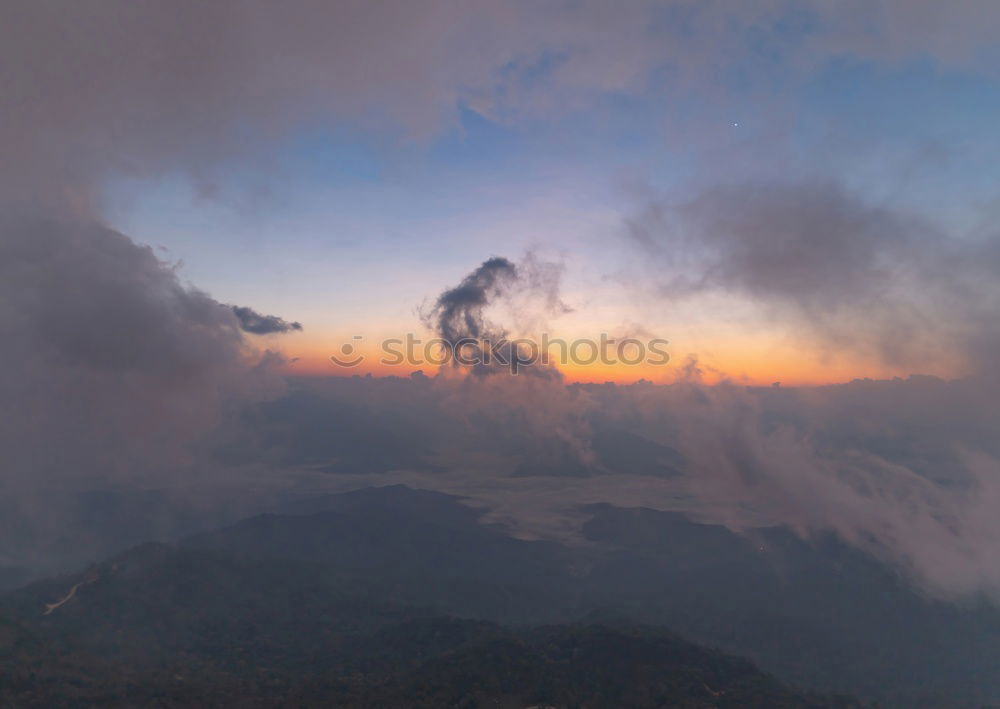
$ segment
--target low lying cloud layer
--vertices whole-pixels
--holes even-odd
[[[519,534],[575,541],[585,517],[579,506],[595,502],[683,511],[698,520],[721,523],[738,530],[785,524],[805,536],[829,530],[892,566],[929,593],[948,600],[984,595],[1000,600],[1000,526],[993,511],[1000,500],[1000,408],[990,390],[977,380],[945,381],[926,376],[894,381],[860,381],[817,389],[763,388],[681,382],[671,385],[565,384],[557,380],[515,376],[465,377],[417,375],[409,378],[352,378],[295,382],[293,396],[280,405],[264,404],[235,447],[248,460],[272,460],[309,478],[317,488],[339,489],[396,482],[462,494],[492,509],[490,519],[511,525]]]

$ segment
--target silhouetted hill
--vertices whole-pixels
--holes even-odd
[[[648,628],[577,625],[511,629],[483,622],[436,617],[402,622],[375,631],[350,633],[351,646],[317,655],[310,666],[274,662],[274,653],[257,654],[261,646],[247,647],[243,637],[217,633],[218,648],[201,648],[199,652],[162,652],[158,662],[138,662],[129,655],[127,641],[115,652],[99,652],[85,637],[64,638],[67,644],[40,641],[24,632],[12,643],[0,632],[0,701],[4,707],[117,706],[205,707],[216,706],[263,707],[584,707],[859,707],[853,699],[793,691],[745,660],[693,645],[662,631]],[[304,645],[323,632],[321,622],[312,630],[295,634]],[[254,621],[265,633],[272,630],[266,620]],[[152,628],[145,642],[156,643],[160,638]],[[285,636],[284,649],[295,639]]]
[[[385,416],[376,416],[363,407],[332,400],[303,389],[296,389],[284,397],[246,407],[238,422],[231,422],[228,430],[221,431],[218,436],[218,454],[224,460],[234,463],[263,461],[286,465],[310,465],[330,473],[372,473],[398,469],[425,470],[436,469],[426,459],[431,452],[417,432],[405,433],[413,428]]]
[[[433,616],[424,611],[349,595],[336,576],[310,561],[235,559],[196,549],[147,544],[72,576],[36,583],[4,599],[6,619],[0,622],[0,705],[7,707],[103,706],[332,706],[355,707],[545,706],[636,707],[689,706],[831,707],[856,705],[850,701],[793,691],[746,661],[688,643],[662,630],[627,626],[585,625],[511,628],[484,621]]]
[[[992,659],[1000,655],[1000,610],[986,602],[959,606],[929,599],[892,569],[828,533],[804,540],[786,528],[762,528],[741,536],[717,525],[693,523],[679,513],[594,505],[583,536],[611,552],[596,557],[587,579],[590,601],[644,621],[664,624],[694,639],[748,656],[783,678],[817,687],[842,689],[873,698],[954,706],[956,702],[1000,702],[1000,669]]]
[[[490,637],[477,637],[458,648],[429,660],[401,678],[369,690],[378,706],[409,707],[493,706],[622,707],[851,707],[860,705],[850,699],[807,694],[789,689],[748,662],[687,643],[663,632],[647,629],[573,625],[541,627],[518,632],[499,632]]]
[[[375,691],[371,673],[390,672],[389,692],[417,678],[404,673],[487,637],[531,643],[526,630],[503,630],[492,623],[532,624],[618,618],[670,628],[693,640],[747,657],[784,680],[802,686],[858,694],[910,706],[918,704],[948,706],[998,701],[1000,690],[995,658],[1000,656],[1000,624],[993,606],[957,607],[926,599],[886,566],[830,536],[805,541],[785,529],[760,529],[744,537],[719,526],[693,523],[680,514],[598,505],[585,510],[591,517],[582,531],[588,544],[571,549],[555,543],[522,541],[480,522],[481,513],[451,496],[395,486],[316,499],[298,515],[261,515],[214,532],[191,537],[179,546],[143,545],[78,575],[38,583],[5,597],[6,614],[58,652],[154,670],[181,661],[186,676],[198,671],[244,681],[249,673],[277,673],[287,691],[291,676],[312,678],[361,672],[364,691]],[[547,667],[555,660],[537,647],[528,654]],[[64,599],[75,585],[75,596],[44,616],[45,606]],[[417,631],[426,620],[434,632]]]
[[[398,486],[364,490],[325,498],[325,511],[300,516],[260,515],[218,531],[190,538],[181,543],[186,548],[215,552],[236,558],[269,560],[290,559],[318,564],[336,573],[341,583],[384,599],[430,607],[443,612],[502,620],[531,621],[573,617],[553,611],[563,606],[572,587],[566,584],[573,557],[567,548],[548,542],[529,542],[510,537],[501,530],[478,523],[482,513],[459,503],[456,497]]]
[[[103,657],[151,666],[177,654],[197,656],[220,666],[239,667],[246,657],[254,657],[256,662],[306,670],[334,659],[340,661],[355,655],[350,638],[371,633],[389,624],[414,617],[418,612],[348,594],[323,567],[296,561],[250,561],[160,544],[147,544],[93,567],[79,575],[37,583],[8,597],[7,606],[26,627],[61,649],[80,648]],[[72,594],[69,600],[47,613],[48,606]]]
[[[572,550],[557,544],[519,540],[479,523],[480,513],[448,495],[393,486],[328,497],[315,503],[322,512],[300,516],[261,516],[187,541],[190,546],[242,557],[262,559],[295,558],[335,568],[343,582],[383,600],[425,606],[441,612],[508,622],[565,622],[601,609],[643,622],[664,625],[696,640],[753,658],[768,670],[802,685],[858,693],[878,699],[935,702],[952,696],[980,702],[1000,701],[1000,673],[991,659],[1000,655],[1000,612],[988,604],[960,607],[928,599],[895,571],[830,534],[804,540],[786,528],[764,528],[742,536],[718,525],[694,523],[680,513],[590,505],[582,534],[590,545]]]

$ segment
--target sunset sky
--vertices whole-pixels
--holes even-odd
[[[204,170],[187,162],[135,175],[113,174],[99,186],[108,223],[179,265],[179,276],[224,303],[242,304],[301,323],[303,331],[264,339],[293,359],[290,371],[312,375],[339,374],[327,358],[356,334],[365,337],[363,349],[408,332],[429,335],[416,311],[492,255],[518,260],[528,254],[561,267],[561,298],[569,309],[534,324],[557,336],[575,338],[637,333],[669,339],[672,365],[664,368],[567,368],[570,380],[669,381],[693,354],[707,374],[756,383],[814,384],[915,373],[961,375],[969,365],[944,342],[900,345],[889,358],[856,332],[888,327],[874,320],[831,337],[816,324],[818,300],[802,318],[791,292],[770,293],[727,276],[698,287],[670,288],[663,283],[725,271],[725,264],[688,261],[692,234],[730,228],[736,241],[750,216],[712,223],[721,206],[693,209],[709,192],[736,213],[750,200],[761,205],[757,228],[792,234],[785,255],[838,238],[817,232],[796,196],[763,194],[806,183],[841,196],[835,213],[876,211],[949,245],[976,244],[992,229],[999,211],[994,188],[1000,175],[1000,79],[997,46],[969,17],[950,17],[938,2],[901,2],[855,12],[845,3],[749,3],[738,10],[720,3],[640,3],[621,15],[599,5],[561,13],[537,12],[546,31],[483,57],[476,41],[503,43],[512,26],[492,27],[474,12],[424,17],[441,47],[348,47],[362,77],[367,62],[388,85],[370,93],[332,83],[329,96],[312,97],[281,130],[239,137],[243,117],[235,115],[226,130],[237,135],[238,153],[223,152]],[[888,272],[868,297],[876,301],[913,286]],[[886,252],[865,251],[858,259],[899,261],[891,244]],[[842,320],[866,319],[866,305],[851,302]],[[804,256],[803,284],[823,263]],[[370,360],[356,372],[405,373],[417,367],[384,372]],[[831,277],[854,262],[832,255]],[[605,21],[621,31],[612,39],[599,33]],[[345,111],[337,105],[337,90],[349,92]],[[424,53],[404,70],[407,52]],[[638,232],[653,231],[655,250]]]

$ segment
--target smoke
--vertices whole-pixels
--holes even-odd
[[[523,335],[526,330],[540,328],[548,317],[565,313],[569,310],[558,294],[562,270],[558,264],[542,261],[529,252],[517,266],[506,258],[493,257],[484,262],[462,280],[458,286],[446,290],[422,314],[422,319],[446,345],[453,355],[450,361],[452,368],[464,368],[476,375],[485,375],[494,373],[527,374],[561,379],[558,370],[543,359],[538,340],[515,339],[510,329],[489,319],[491,309],[501,309]]]
[[[244,331],[254,334],[265,334],[286,333],[292,331],[302,331],[302,325],[298,322],[288,322],[280,317],[272,315],[263,315],[248,307],[242,306],[232,306],[232,310],[238,319],[241,327]]]
[[[505,258],[494,257],[487,260],[465,278],[458,286],[447,290],[439,296],[429,316],[434,320],[435,328],[440,337],[453,347],[462,340],[498,339],[508,333],[484,320],[484,309],[518,281],[518,273],[515,265]]]

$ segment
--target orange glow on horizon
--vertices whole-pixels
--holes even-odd
[[[753,386],[769,386],[777,382],[787,386],[819,386],[844,382],[862,378],[887,379],[896,376],[906,377],[914,372],[842,354],[835,359],[802,348],[792,349],[773,339],[761,337],[754,341],[717,340],[702,348],[696,364],[703,382],[711,384],[726,380]],[[382,339],[365,340],[354,346],[346,356],[340,348],[351,339],[322,339],[289,350],[287,355],[293,359],[284,369],[288,375],[306,377],[349,376],[407,377],[418,371],[433,377],[439,370],[439,362],[385,364],[378,344]],[[669,383],[680,378],[688,360],[687,354],[678,354],[678,347],[670,346],[671,361],[664,365],[587,364],[564,364],[556,366],[568,382],[629,384],[643,379],[656,383]],[[355,367],[339,367],[329,359],[332,354],[346,361],[363,355],[363,360]],[[953,368],[942,367],[935,370],[919,372],[945,377],[956,376]]]

